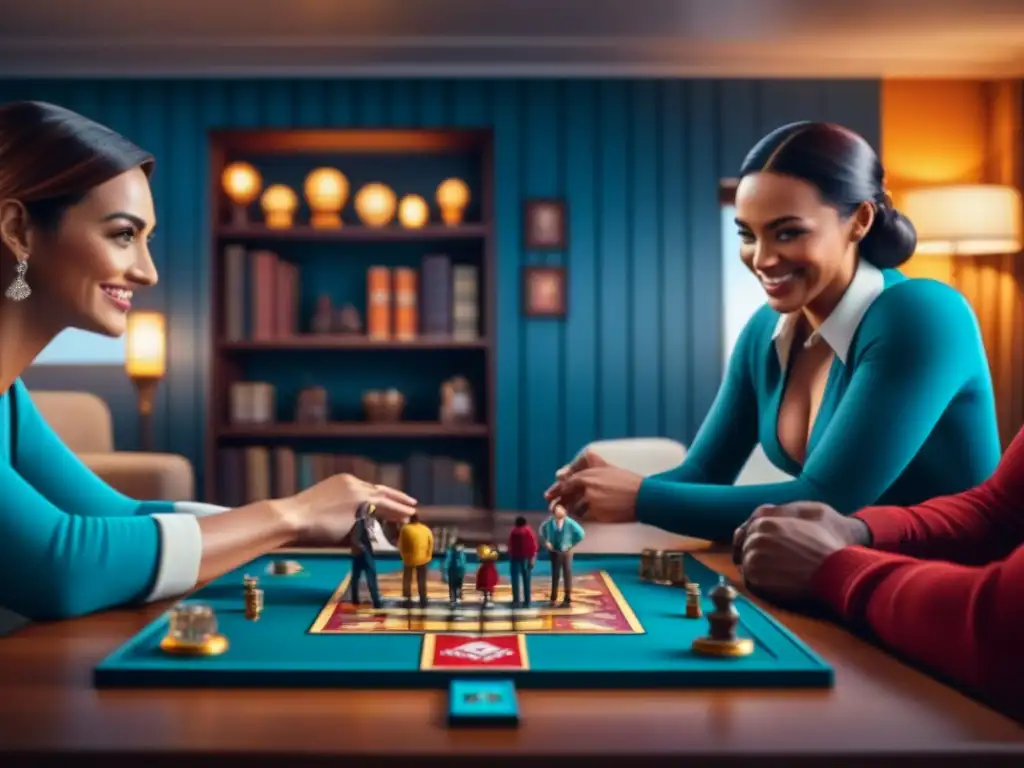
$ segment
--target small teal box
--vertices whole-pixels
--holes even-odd
[[[449,707],[448,722],[449,726],[514,727],[519,724],[519,713],[516,688],[511,680],[490,680],[452,680],[449,689]]]

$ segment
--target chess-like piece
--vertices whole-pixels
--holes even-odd
[[[565,507],[557,500],[553,500],[549,506],[551,516],[541,524],[539,531],[540,541],[550,554],[552,585],[550,601],[554,605],[557,599],[560,575],[564,583],[564,598],[561,604],[566,607],[572,603],[572,571],[573,549],[584,539],[585,533],[582,525],[568,516]]]
[[[695,582],[689,582],[686,586],[687,599],[686,600],[686,617],[690,619],[697,619],[701,618],[703,614],[701,604],[701,593],[699,584]]]
[[[331,297],[325,294],[323,294],[318,297],[315,311],[311,323],[311,329],[314,334],[328,334],[332,332],[334,312]]]
[[[160,648],[163,652],[174,655],[211,656],[222,654],[228,649],[229,644],[227,638],[218,632],[218,624],[215,612],[212,605],[192,602],[185,602],[172,607],[169,616],[167,634],[161,639]]]
[[[461,601],[467,562],[463,544],[456,540],[447,549],[442,569],[443,580],[448,584],[449,596],[449,603],[452,608],[456,608]]]
[[[350,582],[351,603],[357,606],[360,604],[359,591],[360,580],[365,579],[371,602],[375,609],[381,609],[383,605],[379,589],[374,549],[376,534],[372,525],[375,509],[373,504],[364,501],[357,509],[355,525],[352,530],[350,547],[352,559]]]
[[[402,528],[399,534],[398,548],[403,565],[402,582],[403,597],[407,605],[411,605],[412,595],[412,581],[415,574],[420,607],[426,608],[428,601],[428,587],[427,582],[429,566],[434,556],[434,537],[431,529],[421,522],[418,514],[413,514]]]
[[[363,332],[362,320],[357,308],[351,304],[346,304],[339,310],[335,319],[334,328],[337,332],[347,335],[357,335]]]
[[[255,621],[259,620],[264,607],[264,595],[263,590],[259,588],[258,578],[245,575],[244,581],[245,616],[246,620]]]
[[[694,639],[691,650],[704,655],[736,657],[749,655],[754,649],[754,642],[749,638],[739,638],[735,632],[739,621],[739,614],[734,604],[738,594],[722,575],[718,584],[711,592],[709,596],[715,608],[707,617],[710,629],[708,636]]]

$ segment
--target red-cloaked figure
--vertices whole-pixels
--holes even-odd
[[[494,591],[499,581],[499,577],[496,565],[498,553],[494,548],[482,544],[477,551],[480,564],[476,573],[476,589],[483,594],[483,605],[486,606],[492,603]]]

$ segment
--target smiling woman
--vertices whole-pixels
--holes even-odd
[[[135,501],[115,491],[84,466],[44,422],[19,376],[53,338],[69,327],[115,339],[125,332],[134,291],[155,284],[157,276],[147,243],[157,221],[148,179],[154,159],[120,135],[68,110],[45,103],[25,102],[0,106],[0,280],[7,287],[0,302],[0,530],[0,606],[30,618],[53,618],[77,615],[131,601],[170,598],[274,548],[291,543],[338,544],[353,525],[356,506],[369,501],[386,520],[405,520],[415,501],[397,491],[339,474],[291,498],[262,501],[232,510],[187,502]]]
[[[862,137],[838,125],[800,122],[772,131],[753,148],[742,165],[736,196],[734,224],[740,239],[738,258],[767,299],[740,331],[716,400],[681,466],[647,479],[585,455],[559,478],[548,494],[600,521],[625,522],[635,519],[686,535],[723,541],[761,505],[804,500],[824,501],[846,514],[873,503],[909,504],[970,488],[990,476],[1000,456],[992,384],[977,322],[965,299],[952,288],[932,281],[907,279],[893,268],[911,256],[916,241],[912,224],[891,206],[878,156]],[[769,460],[792,480],[758,485],[733,485],[758,442]]]

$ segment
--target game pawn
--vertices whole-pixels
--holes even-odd
[[[701,604],[701,593],[699,584],[695,582],[689,582],[686,586],[687,599],[686,600],[686,617],[690,619],[700,619],[703,615]]]
[[[244,577],[245,599],[245,616],[247,620],[256,621],[260,618],[264,605],[264,595],[263,590],[258,587],[258,579],[247,575]]]
[[[709,626],[709,636],[694,639],[691,650],[702,655],[735,657],[748,655],[754,651],[754,642],[749,638],[737,637],[736,631],[739,620],[739,614],[734,604],[738,594],[722,575],[718,584],[709,595],[716,609],[707,615]]]

